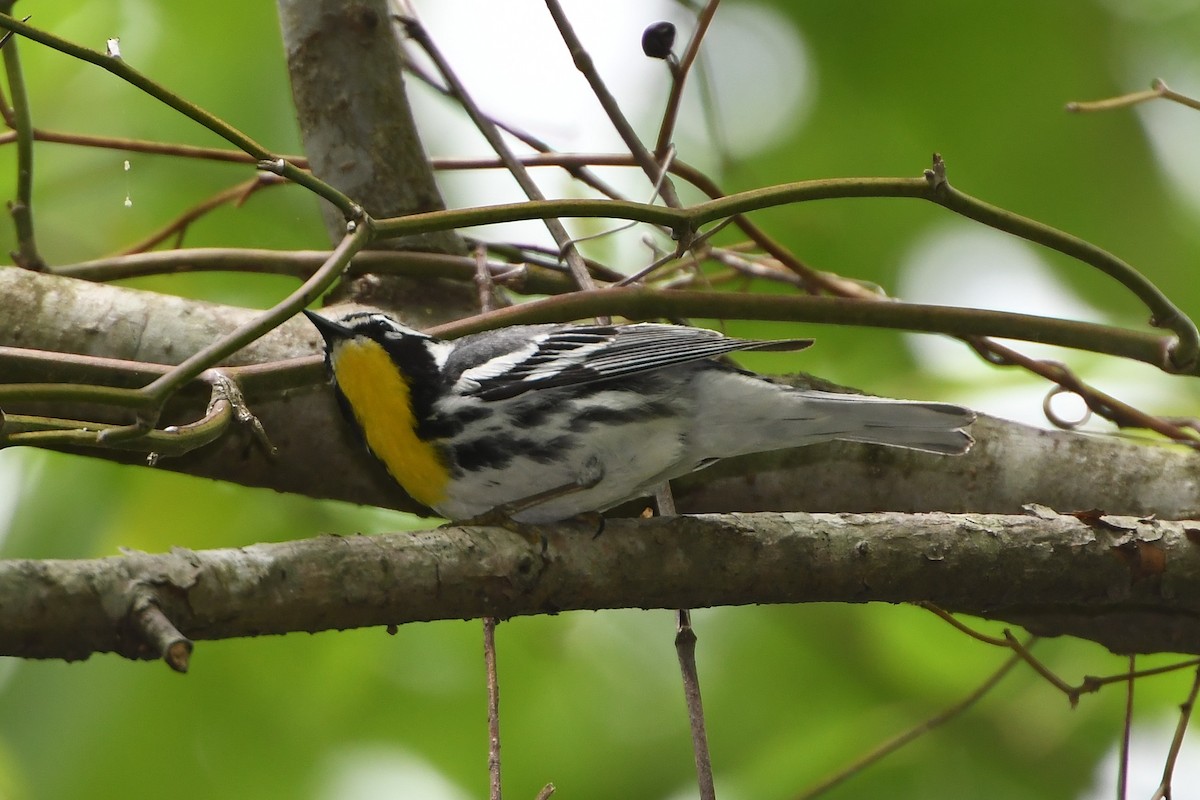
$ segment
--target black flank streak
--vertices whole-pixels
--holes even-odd
[[[553,463],[572,447],[573,437],[560,436],[544,442],[507,436],[484,436],[452,447],[455,464],[463,471],[473,471],[487,469],[499,470],[507,468],[515,458],[525,458],[540,464]]]
[[[461,443],[452,447],[453,461],[465,472],[487,469],[504,469],[510,464],[514,456],[516,440],[505,440],[495,436],[487,436]]]
[[[453,419],[465,425],[474,422],[486,419],[493,415],[493,410],[489,408],[480,405],[455,411],[451,415]]]
[[[615,424],[642,421],[652,419],[673,417],[676,412],[667,402],[655,402],[628,409],[611,409],[600,407],[590,408],[575,415],[571,422],[569,427],[571,431],[577,433],[585,431],[597,425]]]
[[[418,437],[425,441],[442,440],[447,439],[462,433],[467,424],[488,418],[493,414],[493,410],[483,407],[477,407],[460,410],[447,414],[439,413],[427,418],[418,419],[416,430]]]
[[[520,401],[509,410],[509,420],[513,426],[519,429],[529,429],[543,425],[561,403],[532,395],[528,400]]]

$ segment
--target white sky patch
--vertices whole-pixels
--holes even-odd
[[[1159,169],[1175,193],[1186,202],[1194,213],[1200,213],[1200,149],[1196,145],[1200,137],[1200,116],[1196,111],[1168,101],[1156,100],[1136,106],[1136,114],[1146,134]],[[1200,94],[1200,61],[1194,51],[1181,51],[1171,43],[1149,35],[1146,40],[1128,59],[1124,70],[1125,80],[1133,91],[1148,88],[1152,78],[1161,78],[1174,90],[1194,96]]]
[[[1003,233],[983,228],[969,228],[956,226],[937,228],[917,239],[903,259],[898,281],[898,292],[901,299],[908,302],[970,307],[1090,321],[1101,320],[1103,315],[1077,295],[1070,287],[1058,279],[1033,247]],[[934,371],[955,374],[980,363],[976,356],[967,353],[960,345],[937,337],[914,335],[907,340],[923,366]],[[1044,355],[1053,351],[1033,345],[1021,345],[1030,353],[1039,348]]]
[[[1127,787],[1127,796],[1131,798],[1148,798],[1153,795],[1160,782],[1177,719],[1173,715],[1149,724],[1135,724],[1132,730]],[[1200,784],[1200,743],[1192,730],[1183,741],[1173,776],[1174,795],[1180,798],[1194,796],[1193,792]],[[1107,800],[1117,796],[1116,787],[1119,759],[1119,745],[1115,742],[1095,769],[1092,786],[1080,796],[1078,800]]]
[[[0,553],[11,530],[15,515],[25,491],[26,485],[37,480],[36,473],[40,472],[41,459],[39,454],[28,448],[11,448],[0,453]]]
[[[12,529],[17,511],[28,487],[41,479],[44,454],[31,448],[8,448],[0,452],[0,554],[5,552],[4,546]],[[22,668],[25,662],[17,658],[0,658],[0,697],[6,691],[10,682]]]
[[[898,297],[908,302],[961,306],[1090,321],[1102,320],[1104,316],[1057,278],[1035,248],[1001,232],[952,224],[935,228],[918,239],[903,258],[898,280]],[[989,384],[987,389],[962,400],[980,411],[1034,425],[1047,426],[1041,403],[1050,387],[1038,378],[1011,373],[1009,386],[997,385],[997,368],[984,363],[970,348],[948,337],[912,334],[905,340],[923,369],[951,379]],[[1080,399],[1062,395],[1054,400],[1054,412],[1069,421],[1084,416]],[[1022,342],[1013,344],[1023,353],[1038,358],[1062,359],[1062,349]]]
[[[476,102],[485,111],[538,136],[563,152],[628,152],[581,73],[576,68],[543,4],[486,3],[476,0],[427,0],[417,3],[421,19]],[[767,6],[743,3],[721,7],[708,33],[702,59],[689,76],[675,136],[679,158],[708,168],[716,162],[712,149],[714,139],[728,144],[735,154],[744,155],[769,146],[801,124],[813,95],[813,72],[802,39],[791,22]],[[666,63],[643,55],[640,42],[643,29],[664,19],[677,25],[676,53],[683,51],[696,19],[678,4],[664,0],[620,0],[604,3],[564,0],[565,11],[603,79],[645,144],[653,148],[670,85]],[[449,102],[410,81],[415,112],[432,155],[493,156],[477,130]],[[451,206],[516,202],[523,197],[512,178],[500,170],[443,173],[438,178]],[[650,228],[642,225],[589,244],[589,252],[633,271],[654,258],[642,240]],[[640,169],[596,168],[598,175],[632,199],[648,201],[653,187]],[[548,245],[551,240],[539,220],[478,228],[477,235]],[[530,171],[547,197],[579,196],[582,190],[560,169],[540,168]],[[713,116],[723,128],[715,137],[709,129],[700,103],[701,69],[710,77],[716,98]],[[565,220],[571,236],[587,236],[614,227],[609,220]],[[496,37],[496,30],[512,32],[510,36]],[[513,144],[519,153],[529,151],[524,145]]]
[[[313,796],[319,800],[376,800],[380,798],[420,798],[424,800],[469,800],[469,794],[442,774],[432,764],[407,750],[383,744],[362,744],[346,748],[327,757],[318,766],[317,789]]]
[[[715,99],[714,115],[722,128],[717,134],[732,156],[745,157],[769,148],[803,124],[816,96],[816,76],[804,40],[791,21],[770,6],[742,3],[722,6],[705,41],[702,59],[689,77],[676,135],[683,159],[704,165],[707,159],[696,157],[713,138],[701,104],[700,70],[710,79]],[[683,36],[676,49],[681,51],[687,42]]]

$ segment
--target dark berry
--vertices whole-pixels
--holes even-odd
[[[660,59],[666,59],[671,53],[676,34],[676,28],[671,22],[656,22],[644,30],[641,43],[644,54],[648,57]]]

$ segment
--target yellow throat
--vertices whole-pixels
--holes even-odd
[[[450,476],[443,458],[433,444],[419,438],[415,432],[416,421],[412,410],[409,384],[383,347],[370,339],[356,338],[340,344],[332,358],[333,371],[339,388],[348,401],[370,448],[409,495],[422,504],[434,507],[444,499]]]

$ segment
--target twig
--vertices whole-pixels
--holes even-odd
[[[1131,654],[1127,657],[1129,663],[1126,696],[1126,700],[1118,767],[1117,790],[1117,800],[1127,800],[1127,785],[1130,747],[1134,705],[1134,693],[1135,681],[1133,677],[1136,671],[1136,655]]]
[[[988,693],[1022,659],[1015,654],[1007,659],[1002,666],[979,686],[960,701],[914,727],[885,742],[856,760],[848,766],[797,796],[796,800],[810,800],[828,791],[916,739],[951,720],[968,709]]]
[[[1125,672],[1103,677],[1085,676],[1079,686],[1073,688],[1070,696],[1077,698],[1083,694],[1098,692],[1103,686],[1126,681],[1130,679],[1138,679],[1172,673],[1186,668],[1200,666],[1200,659],[1194,658],[1172,664],[1131,673]]]
[[[825,290],[839,295],[840,281],[805,265],[788,250],[742,214],[736,214],[730,218],[747,237],[800,278],[809,291]],[[561,167],[571,172],[583,164],[610,166],[638,166],[630,154],[589,154],[544,152],[536,155],[521,156],[522,163],[531,166],[553,165]],[[673,159],[667,165],[668,171],[689,182],[712,199],[726,196],[716,183],[700,170],[678,159]],[[434,169],[482,169],[503,166],[497,160],[476,158],[433,158]],[[618,194],[602,192],[617,200]]]
[[[560,273],[565,272],[557,249],[535,244],[517,244],[505,242],[484,242],[491,253],[504,257],[511,263],[531,264]],[[623,273],[611,269],[599,262],[585,257],[584,261],[595,280],[607,282],[616,282],[624,277]]]
[[[525,168],[514,155],[492,121],[476,105],[425,28],[414,16],[398,17],[407,34],[421,47],[432,60],[453,94],[529,199],[535,201],[545,200],[545,196]],[[559,219],[548,216],[542,219],[562,253],[578,286],[585,290],[595,288],[595,284],[570,236]]]
[[[913,604],[931,612],[960,631],[981,642],[994,646],[1009,648],[1009,641],[1004,638],[992,637],[977,631],[963,623],[951,614],[935,604],[924,601],[920,601]]]
[[[654,186],[659,183],[663,171],[653,153],[642,143],[617,102],[597,72],[591,58],[570,23],[558,0],[545,0],[547,8],[555,23],[577,69],[583,74],[621,139]],[[670,180],[664,179],[661,186],[661,195],[668,206],[679,207],[681,203]]]
[[[33,219],[32,200],[33,166],[33,143],[31,113],[16,40],[5,41],[2,53],[12,100],[12,123],[15,129],[17,148],[16,196],[8,208],[16,227],[18,251],[12,255],[20,267],[37,271],[45,271],[46,265],[37,248]],[[11,12],[12,2],[0,4],[4,14]]]
[[[1078,686],[1070,687],[1060,678],[1053,676],[1049,678],[1052,685],[1064,691],[1073,708],[1082,695],[1097,692],[1105,685],[1130,682],[1137,679],[1171,673],[1186,668],[1200,665],[1200,658],[1195,658],[1160,667],[1137,671],[1132,668],[1132,655],[1130,669],[1124,672],[1103,677],[1085,676]],[[986,644],[1013,650],[1023,657],[1033,658],[1027,649],[1014,648],[1015,639],[1006,631],[1004,638],[992,637],[977,631],[963,623],[954,616],[932,603],[921,601],[913,604],[933,613],[960,631],[973,638]],[[1038,672],[1044,676],[1051,672],[1039,662]]]
[[[1193,444],[1197,441],[1194,428],[1146,413],[1126,403],[1083,382],[1061,363],[1031,358],[1013,349],[986,338],[978,337],[965,337],[965,341],[972,347],[989,363],[999,366],[1017,366],[1055,383],[1060,387],[1082,398],[1091,411],[1111,421],[1119,427],[1132,427],[1149,429],[1182,443]],[[1056,419],[1048,416],[1052,422]]]
[[[1200,99],[1185,95],[1170,89],[1163,80],[1155,78],[1152,82],[1152,89],[1157,92],[1164,98],[1186,106],[1196,110],[1200,110]]]
[[[672,82],[655,146],[654,153],[659,159],[663,158],[670,147],[676,121],[681,103],[684,86],[688,73],[698,54],[701,42],[717,10],[720,0],[708,0],[697,17],[696,27],[680,60],[678,66],[671,70]]]
[[[792,203],[848,197],[906,197],[926,200],[987,225],[1064,253],[1114,277],[1143,301],[1153,314],[1153,325],[1171,330],[1180,340],[1167,346],[1153,363],[1166,370],[1186,373],[1200,366],[1200,333],[1193,322],[1157,287],[1126,262],[1081,239],[1028,218],[1008,212],[950,188],[932,172],[922,179],[872,178],[815,180],[756,189],[679,209],[622,201],[578,199],[502,204],[473,209],[456,209],[375,221],[379,236],[392,237],[422,231],[540,218],[545,216],[616,217],[650,222],[672,228],[680,239],[688,239],[699,226],[741,213]]]
[[[255,177],[237,184],[219,192],[195,205],[155,232],[121,251],[121,255],[129,255],[147,251],[171,237],[177,237],[176,247],[190,225],[211,211],[228,203],[239,206],[258,190],[269,186],[282,184],[283,180],[272,173],[258,172]]]
[[[209,367],[273,329],[317,298],[342,274],[352,257],[371,240],[371,224],[351,224],[350,230],[322,267],[300,287],[279,303],[255,319],[243,325],[192,356],[134,393],[150,405],[134,425],[109,430],[97,438],[99,442],[112,442],[122,438],[143,435],[156,419],[160,407],[170,395]]]
[[[789,270],[770,266],[771,263],[779,263],[770,257],[748,257],[736,252],[732,248],[720,247],[711,247],[708,252],[708,257],[738,273],[748,277],[789,284],[799,289],[805,288],[804,280]]]
[[[649,319],[666,316],[767,320],[855,325],[967,336],[982,335],[1033,341],[1129,358],[1160,366],[1164,338],[1150,333],[1125,330],[1104,325],[989,310],[894,302],[868,303],[837,297],[819,296],[716,293],[697,291],[658,292],[636,286],[574,293],[537,300],[431,328],[429,332],[451,338],[507,325],[567,321],[604,313],[624,316],[630,319]]]
[[[254,157],[261,169],[265,169],[303,186],[333,204],[351,221],[362,218],[362,209],[344,194],[283,158],[270,152],[252,138],[214,115],[171,91],[127,64],[124,60],[76,44],[7,16],[0,15],[0,28],[11,31],[72,57],[100,67],[194,121]]]
[[[686,708],[688,713],[700,800],[715,800],[715,793],[710,752],[707,739],[706,726],[695,654],[697,639],[691,623],[690,610],[680,608],[676,613],[676,626],[675,647],[680,668]],[[678,515],[669,483],[665,482],[656,487],[654,496],[659,516],[672,517]]]
[[[1031,653],[1028,647],[1019,642],[1009,629],[1004,631],[1004,637],[1016,654],[1052,685],[1070,698],[1072,697],[1072,688]]]
[[[1186,700],[1180,707],[1180,716],[1164,768],[1163,776],[1159,786],[1151,800],[1171,800],[1172,784],[1173,773],[1197,698],[1200,693],[1200,667],[1198,667],[1190,690]]]
[[[483,617],[484,649],[488,699],[487,711],[489,742],[488,768],[489,774],[489,800],[501,800],[501,775],[499,717],[499,697],[495,637],[495,630],[499,620],[493,617]]]
[[[1167,366],[1184,367],[1200,360],[1200,333],[1193,322],[1155,285],[1129,264],[1085,240],[992,205],[954,189],[946,179],[945,165],[940,156],[935,154],[932,168],[924,174],[934,192],[929,199],[957,213],[992,227],[1053,249],[1090,265],[1114,278],[1139,298],[1151,312],[1151,325],[1172,330],[1180,341],[1169,350]]]
[[[1152,81],[1150,89],[1097,101],[1073,101],[1066,104],[1066,111],[1080,113],[1099,112],[1129,107],[1160,98],[1169,100],[1200,111],[1200,100],[1171,90],[1162,79],[1157,78]]]
[[[137,596],[132,606],[130,617],[132,623],[147,646],[151,648],[176,672],[186,673],[189,667],[191,654],[193,650],[193,642],[183,635],[167,617],[154,597],[148,593]]]
[[[487,261],[487,250],[486,245],[479,243],[475,245],[474,254],[476,270],[474,280],[478,293],[480,312],[487,313],[495,308],[495,288]]]
[[[207,411],[208,415],[225,406],[232,408],[233,420],[240,425],[248,427],[255,440],[269,458],[274,459],[278,453],[278,449],[272,444],[263,424],[250,409],[238,384],[229,371],[218,369],[210,369],[203,374],[212,387],[212,394]]]
[[[572,244],[577,245],[583,242],[600,239],[634,227],[639,223],[633,222],[627,222],[605,230],[583,236],[572,237]],[[659,183],[654,186],[648,202],[652,203],[659,195],[661,188],[661,180],[669,173],[670,163],[674,158],[674,150],[670,149],[662,165],[663,171]],[[617,283],[623,285],[630,279],[626,278]]]
[[[1189,722],[1200,687],[1200,668],[1198,668],[1187,698],[1180,708],[1180,717],[1168,753],[1162,779],[1151,800],[1171,800],[1172,794],[1172,779],[1175,766]]]
[[[218,402],[210,405],[203,418],[189,424],[172,426],[166,429],[149,431],[139,439],[115,441],[107,444],[113,448],[163,456],[179,456],[214,442],[224,434],[235,419],[235,409],[230,402]],[[106,431],[117,430],[120,426],[94,422],[41,416],[5,413],[3,419],[3,430],[0,434],[0,445],[70,446],[95,446],[99,437]],[[39,385],[24,385],[12,388],[20,390],[28,388],[37,389]],[[107,387],[91,387],[99,390],[120,391]],[[19,395],[20,391],[13,391],[11,395]]]
[[[619,200],[622,196],[617,190],[601,179],[589,168],[586,162],[575,162],[562,165],[572,177],[589,186],[605,196]],[[542,156],[552,159],[559,154],[544,140],[491,115],[485,115],[494,125],[535,150]],[[431,88],[447,97],[453,97],[451,90],[438,82],[419,65],[406,57],[404,69]],[[430,162],[435,170],[445,168],[439,164],[458,161],[459,159],[433,157]],[[495,162],[489,166],[504,166],[501,162],[490,159],[486,160]],[[537,156],[519,156],[526,163],[525,159],[537,158]],[[622,155],[618,158],[631,159],[628,155]]]
[[[1115,97],[1094,101],[1070,101],[1065,106],[1066,111],[1074,113],[1087,113],[1105,111],[1128,107],[1162,97],[1161,93],[1153,88]]]
[[[54,274],[99,282],[151,275],[198,271],[223,271],[280,274],[305,279],[326,261],[330,251],[278,250],[232,248],[189,248],[109,257],[57,267]],[[473,256],[413,251],[377,251],[358,252],[347,271],[347,276],[366,272],[406,275],[412,277],[440,277],[464,281],[473,279],[477,265]],[[561,266],[523,263],[519,282],[511,279],[512,261],[488,260],[487,267],[494,281],[516,285],[519,291],[534,294],[559,294],[573,290],[576,285],[561,271]],[[589,263],[590,267],[600,280],[613,280],[621,277]],[[488,245],[489,251],[512,255],[512,249]]]
[[[733,218],[726,218],[701,234],[690,237],[686,243],[687,247],[686,251],[677,250],[658,259],[645,267],[617,282],[613,288],[629,286],[640,282],[664,266],[683,257],[684,252],[690,255],[697,262],[708,256],[708,241],[724,228],[733,223]]]
[[[692,739],[700,800],[715,800],[715,790],[701,694],[695,656],[697,638],[691,624],[690,610],[680,608],[677,612],[677,628],[675,643],[680,668]]]
[[[269,458],[274,458],[277,451],[258,418],[251,412],[233,375],[236,369],[209,370],[202,376],[212,389],[204,417],[187,424],[170,426],[162,430],[151,430],[136,439],[127,439],[114,435],[123,428],[116,425],[50,417],[14,414],[5,414],[0,432],[0,445],[30,445],[49,446],[94,445],[108,437],[110,447],[148,453],[148,464],[155,465],[162,456],[177,457],[214,442],[226,432],[232,423],[246,426]],[[70,384],[19,384],[14,386],[0,386],[0,392],[17,399],[26,399],[44,387],[54,393],[55,386],[66,390],[58,399],[65,395],[84,402],[111,401],[117,406],[132,395],[113,387]],[[108,369],[120,369],[125,362],[55,353],[55,360],[105,361],[110,365]],[[168,372],[170,367],[163,367],[160,374]]]
[[[221,162],[253,165],[259,160],[248,153],[235,150],[119,137],[60,132],[34,127],[32,131],[34,141],[64,144],[101,149],[110,149],[128,152],[161,155]],[[307,158],[296,155],[284,155],[285,159],[302,169],[308,169]],[[14,131],[0,133],[0,146],[16,141],[17,135]]]

